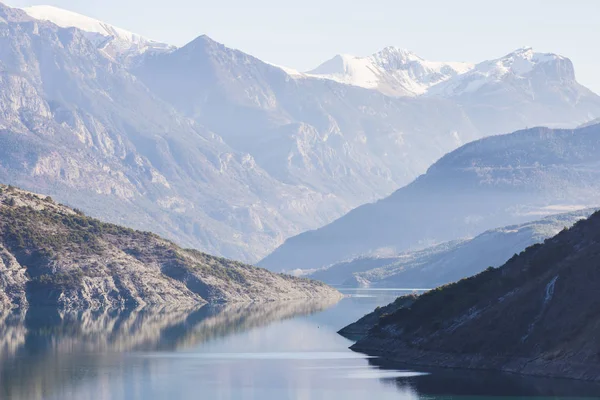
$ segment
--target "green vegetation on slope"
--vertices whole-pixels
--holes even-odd
[[[6,296],[2,303],[23,303],[49,305],[71,306],[110,306],[130,304],[189,303],[270,300],[331,296],[340,296],[337,292],[321,283],[294,277],[274,274],[262,269],[205,254],[195,250],[186,250],[151,233],[137,231],[93,219],[76,210],[57,204],[52,199],[0,184],[0,268],[0,282],[4,282]]]

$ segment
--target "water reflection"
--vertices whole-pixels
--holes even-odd
[[[0,399],[57,400],[259,399],[264,400],[303,399],[385,400],[390,399],[485,398],[490,396],[574,398],[600,396],[600,385],[576,381],[545,379],[460,370],[433,370],[394,363],[350,351],[351,342],[336,333],[339,329],[380,305],[387,304],[403,292],[353,291],[352,295],[335,304],[318,302],[278,303],[187,309],[144,309],[117,311],[62,313],[50,310],[32,309],[24,313],[14,312],[0,315]]]
[[[598,398],[600,394],[600,383],[590,382],[567,379],[557,379],[496,372],[459,369],[447,369],[418,367],[422,373],[414,376],[400,376],[392,380],[384,378],[384,383],[392,383],[402,392],[412,391],[421,397],[434,398],[458,398],[466,396],[474,398],[498,397],[496,396],[522,398],[540,397],[559,398]],[[397,371],[401,369],[414,370],[416,367],[376,358],[369,358],[369,365],[381,371]]]
[[[145,362],[137,363],[123,362],[124,355],[134,353],[185,351],[208,341],[266,325],[272,322],[314,313],[332,305],[331,301],[313,301],[219,306],[205,306],[193,309],[181,309],[175,308],[62,312],[52,309],[30,309],[25,312],[20,311],[6,312],[0,316],[0,399],[45,399],[54,396],[58,398],[113,398],[110,380],[118,376],[124,378],[141,366],[143,378],[137,382],[127,382],[123,388],[140,384],[145,379],[151,379],[153,371],[143,371]],[[78,385],[86,383],[86,379],[96,381],[95,388],[78,394]],[[123,398],[139,398],[126,395]],[[103,396],[102,390],[110,391]]]

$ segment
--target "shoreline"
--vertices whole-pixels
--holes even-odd
[[[494,371],[519,375],[596,382],[600,382],[600,364],[590,364],[569,362],[561,359],[557,360],[544,359],[540,357],[528,358],[493,356],[487,356],[475,354],[455,354],[410,348],[391,340],[368,338],[369,344],[363,344],[359,341],[349,348],[353,351],[378,357],[387,361],[396,362],[409,366],[433,367],[439,368],[489,371]]]

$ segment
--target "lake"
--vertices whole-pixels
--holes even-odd
[[[506,374],[457,370],[432,370],[402,366],[347,350],[352,342],[338,335],[337,330],[381,305],[387,304],[400,295],[411,291],[391,289],[387,290],[347,290],[348,297],[334,304],[323,302],[302,302],[204,307],[188,310],[168,309],[65,313],[42,309],[6,314],[0,316],[0,399],[171,399],[371,399],[461,398],[468,395],[470,399],[498,396],[521,398],[542,397],[567,398],[600,396],[600,384],[566,380],[533,378]]]

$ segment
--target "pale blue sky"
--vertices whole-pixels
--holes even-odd
[[[282,0],[7,0],[8,4],[14,6],[49,4],[85,14],[160,41],[181,45],[204,33],[227,46],[237,48],[270,62],[301,70],[308,70],[338,53],[367,55],[389,45],[410,49],[430,60],[476,62],[501,56],[517,48],[530,45],[537,51],[558,53],[572,58],[580,82],[600,94],[600,0],[504,0],[500,1],[472,0],[355,0],[305,0],[293,2]]]

